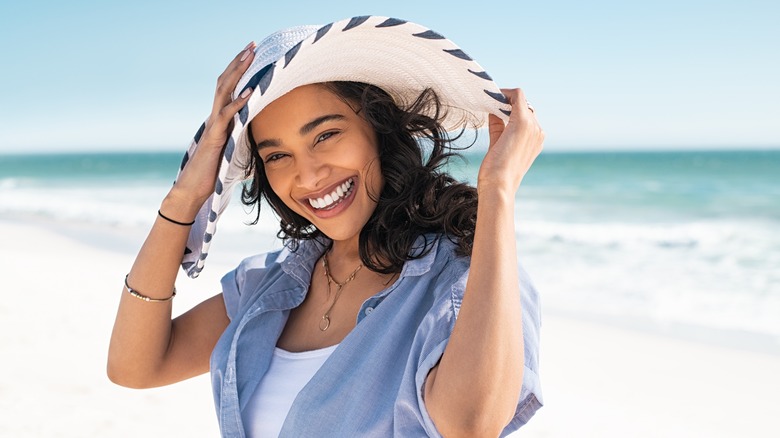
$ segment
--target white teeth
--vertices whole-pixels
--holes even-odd
[[[309,202],[312,207],[317,209],[332,208],[345,197],[349,194],[354,183],[353,179],[351,178],[338,187],[332,192],[321,198],[309,198]]]

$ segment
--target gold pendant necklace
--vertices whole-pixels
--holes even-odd
[[[327,281],[328,295],[329,297],[331,293],[331,282],[335,283],[338,287],[333,302],[321,319],[319,325],[319,329],[324,332],[330,327],[330,313],[339,298],[344,286],[353,280],[358,272],[363,267],[362,263],[356,268],[344,282],[340,283],[335,280],[330,274],[328,258],[329,249],[323,257],[322,262]]]

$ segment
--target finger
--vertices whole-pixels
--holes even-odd
[[[254,57],[254,50],[256,46],[255,42],[250,42],[244,49],[237,54],[222,74],[218,77],[214,103],[212,113],[218,112],[232,101],[232,93],[241,77],[251,64]]]
[[[504,131],[505,127],[503,120],[497,116],[489,113],[489,145],[493,146]]]
[[[223,145],[227,132],[231,130],[232,122],[235,115],[244,107],[251,96],[254,90],[253,88],[246,88],[237,98],[221,108],[217,112],[212,114],[206,121],[206,129],[201,137],[201,143],[206,144]]]
[[[501,92],[506,96],[513,108],[513,112],[516,107],[518,108],[517,103],[524,100],[524,94],[521,89],[517,88],[507,89],[502,87]]]
[[[253,92],[253,88],[246,88],[237,98],[226,105],[219,111],[218,116],[223,123],[228,123],[235,115],[246,103],[249,98]]]
[[[512,113],[509,117],[510,122],[512,119],[519,120],[522,118],[530,118],[538,123],[538,119],[536,117],[536,110],[533,106],[529,104],[522,89],[518,88],[509,89],[507,88],[502,88],[501,91],[507,98],[512,106]]]
[[[237,54],[225,70],[219,77],[217,83],[217,89],[215,93],[215,102],[214,109],[218,111],[232,100],[232,93],[241,77],[251,64],[254,57],[255,42],[250,42],[245,49]]]

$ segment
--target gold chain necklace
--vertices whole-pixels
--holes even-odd
[[[324,332],[330,327],[330,313],[340,296],[344,286],[353,280],[358,272],[363,267],[362,263],[356,268],[344,282],[340,283],[335,280],[330,274],[328,258],[328,254],[331,250],[328,250],[323,257],[322,262],[327,281],[328,295],[329,297],[331,293],[331,282],[335,283],[338,287],[333,302],[323,316],[319,324],[320,330]]]

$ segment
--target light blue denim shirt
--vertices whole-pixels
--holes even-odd
[[[447,344],[461,305],[469,269],[469,258],[456,256],[454,244],[444,237],[433,242],[431,251],[421,258],[406,262],[397,281],[364,302],[357,317],[357,324],[295,399],[282,428],[280,437],[409,437],[441,437],[427,412],[422,395],[425,380],[431,368],[437,364]],[[224,299],[231,322],[216,345],[211,357],[212,385],[221,432],[224,437],[245,437],[241,413],[269,366],[274,348],[291,310],[302,303],[308,290],[314,265],[326,248],[324,242],[304,241],[294,253],[287,249],[248,258],[222,279]],[[514,418],[503,432],[502,437],[524,425],[542,405],[538,368],[540,317],[539,298],[525,271],[519,266],[525,360],[522,390]]]

